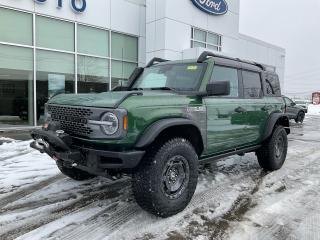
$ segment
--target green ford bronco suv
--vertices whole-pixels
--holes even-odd
[[[144,68],[137,68],[132,74],[126,87],[119,86],[109,92],[94,94],[63,94],[50,99],[46,106],[46,121],[42,129],[32,131],[32,136],[35,141],[31,143],[32,147],[52,157],[63,174],[75,180],[86,180],[96,176],[113,177],[123,174],[132,174],[133,193],[138,204],[147,211],[161,217],[167,217],[182,211],[189,203],[195,191],[197,184],[199,164],[211,162],[231,155],[255,152],[261,167],[266,170],[271,171],[281,168],[286,158],[288,143],[287,136],[290,132],[288,116],[284,114],[285,106],[283,101],[278,77],[275,73],[267,71],[264,65],[205,52],[196,60],[171,61],[155,58]]]

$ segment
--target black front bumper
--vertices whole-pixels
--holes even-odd
[[[33,148],[43,153],[47,153],[49,156],[58,161],[62,161],[65,166],[75,167],[94,174],[101,175],[109,169],[134,169],[140,162],[146,151],[140,151],[132,150],[134,151],[117,152],[101,150],[90,148],[75,146],[72,143],[72,138],[66,134],[60,134],[60,135],[53,131],[37,130],[32,130],[31,135],[34,140],[30,145]]]

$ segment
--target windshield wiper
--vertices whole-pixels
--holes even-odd
[[[149,88],[152,90],[162,90],[175,91],[175,89],[168,87],[158,87],[156,88]]]
[[[132,88],[129,90],[134,91],[142,91],[144,89],[142,88]]]

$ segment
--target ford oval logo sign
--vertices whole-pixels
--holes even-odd
[[[228,11],[228,6],[226,1],[224,0],[191,0],[196,7],[200,9],[200,10],[212,15],[223,15],[227,13]]]

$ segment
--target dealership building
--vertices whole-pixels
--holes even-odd
[[[234,57],[255,61],[265,64],[269,69],[278,73],[283,85],[285,61],[285,50],[279,47],[243,34],[239,33],[240,0],[0,0],[0,129],[33,127],[43,124],[43,105],[51,97],[59,93],[86,93],[105,92],[119,84],[124,84],[135,67],[145,65],[152,57],[159,57],[170,60],[196,58],[205,50]]]

